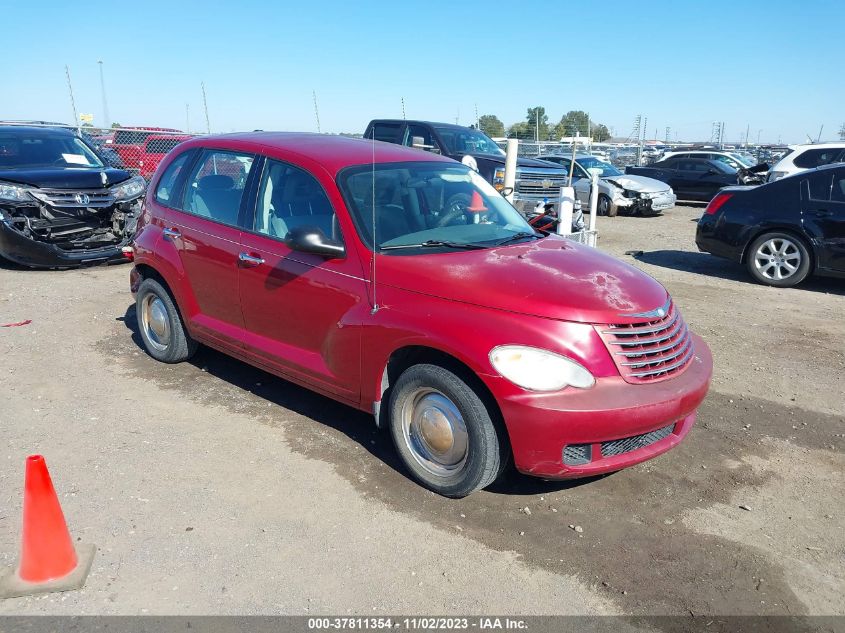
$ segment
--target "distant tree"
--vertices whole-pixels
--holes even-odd
[[[592,132],[591,130],[592,137],[595,142],[603,142],[611,138],[611,135],[607,127],[603,124],[597,124],[592,127]]]
[[[540,140],[548,140],[550,131],[547,114],[544,107],[538,106],[533,108],[528,108],[526,119],[526,123],[533,132],[531,138],[539,131],[538,136]]]
[[[503,123],[497,116],[490,114],[484,115],[479,118],[479,129],[488,136],[493,137],[500,137],[505,136],[505,127]]]
[[[519,122],[510,126],[507,132],[507,136],[511,138],[524,139],[535,139],[535,129],[526,122]]]
[[[120,124],[121,123],[115,122],[111,124],[111,128],[119,128],[124,127]]]

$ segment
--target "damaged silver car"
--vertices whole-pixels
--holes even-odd
[[[557,155],[545,155],[538,158],[561,166],[568,170],[573,169],[573,184],[576,195],[585,210],[589,208],[591,189],[589,169],[599,170],[598,194],[597,208],[599,215],[616,216],[620,210],[633,214],[646,215],[656,215],[675,206],[676,197],[671,187],[665,183],[648,177],[625,174],[612,165],[592,155],[576,155],[574,169],[571,156]]]
[[[91,146],[68,128],[0,125],[0,257],[28,267],[49,268],[72,267],[123,259],[123,247],[128,245],[134,233],[146,182],[124,170],[109,168]]]

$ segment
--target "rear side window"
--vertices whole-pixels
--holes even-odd
[[[831,191],[831,200],[837,202],[845,203],[845,172],[840,171],[834,174],[833,183]]]
[[[831,198],[831,183],[834,175],[828,171],[825,172],[812,174],[807,178],[806,182],[809,189],[809,199],[819,201],[829,201]]]
[[[818,149],[808,149],[793,159],[793,163],[798,167],[807,169],[829,164],[836,162],[839,158],[843,151],[841,148],[820,148]]]
[[[178,156],[167,168],[158,183],[155,192],[155,198],[157,202],[166,206],[171,207],[175,207],[175,201],[174,197],[178,184],[179,176],[182,172],[187,162],[189,156],[192,152],[188,151]]]
[[[249,173],[254,161],[254,156],[219,150],[204,150],[187,180],[182,208],[186,212],[232,226],[237,226],[241,202]]]
[[[392,143],[401,143],[401,138],[402,124],[396,123],[376,123],[373,126],[370,138],[380,141]]]

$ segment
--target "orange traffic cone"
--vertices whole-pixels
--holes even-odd
[[[484,212],[489,210],[485,206],[480,194],[477,190],[473,191],[473,192],[470,204],[466,209],[471,212],[478,213]]]
[[[23,521],[20,563],[16,573],[9,569],[0,578],[0,599],[32,594],[77,589],[83,586],[92,563],[95,547],[91,545],[80,545],[74,548],[68,529],[43,456],[31,455],[26,460],[23,512]]]

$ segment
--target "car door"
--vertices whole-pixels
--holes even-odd
[[[820,268],[845,273],[845,168],[831,170],[824,169],[808,176],[802,187],[802,218],[805,230],[818,245],[818,264]]]
[[[240,216],[244,193],[255,157],[251,154],[204,148],[195,159],[186,180],[180,204],[167,208],[163,238],[177,251],[189,295],[185,318],[190,319],[191,329],[206,343],[229,349],[241,349],[244,323],[239,301],[238,284],[238,258],[240,251]]]
[[[325,188],[313,174],[297,166],[266,158],[253,204],[254,220],[241,236],[243,260],[239,269],[240,300],[246,328],[245,353],[269,370],[354,403],[360,396],[360,325],[368,306],[363,270],[354,249],[347,247],[345,258],[329,258],[292,250],[284,241],[289,230],[305,226],[317,227],[327,236],[339,241],[353,230],[347,216],[335,212],[343,205],[338,194],[330,201]]]

